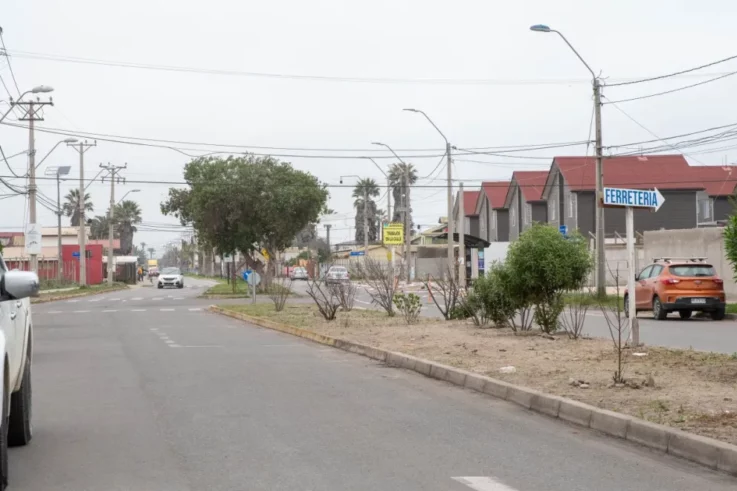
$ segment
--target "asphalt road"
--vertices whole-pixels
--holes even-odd
[[[68,491],[294,490],[499,491],[651,491],[734,490],[737,479],[523,410],[513,405],[400,370],[387,368],[370,360],[199,310],[211,301],[194,299],[199,289],[169,290],[141,289],[102,295],[98,300],[34,305],[35,334],[34,383],[34,439],[29,447],[10,450],[11,490]]]

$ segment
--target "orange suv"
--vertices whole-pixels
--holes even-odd
[[[635,303],[637,311],[652,311],[655,319],[662,320],[666,319],[668,313],[677,311],[682,319],[689,319],[694,311],[706,312],[715,320],[723,320],[726,306],[723,280],[719,278],[713,266],[705,262],[705,258],[654,258],[653,263],[645,268],[636,276]],[[628,316],[628,298],[629,292],[625,290],[624,302],[625,310]]]

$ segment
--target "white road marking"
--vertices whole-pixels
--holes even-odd
[[[173,345],[169,345],[170,347],[175,348],[223,348],[223,346],[209,345],[183,345],[185,346],[172,344]]]
[[[160,297],[155,297],[151,299],[154,301],[159,300],[161,300],[164,298]]]
[[[118,301],[121,299],[119,298],[111,298],[108,300],[113,301]]]
[[[98,302],[103,299],[99,298],[95,298],[97,299],[92,299],[88,301],[90,302]]]
[[[356,302],[359,302],[367,305],[371,305],[371,302],[364,301],[359,299],[355,299]]]
[[[173,300],[184,300],[184,297],[173,297]]]
[[[71,303],[76,303],[80,301],[77,299],[71,299],[73,300],[69,300],[66,302]]]
[[[45,313],[49,314],[59,314],[64,312],[61,311],[50,311]]]
[[[171,312],[176,310],[172,308],[163,308],[161,309],[160,310],[160,311],[165,312]]]
[[[169,345],[175,344],[177,344],[172,341],[168,339],[164,341],[166,342],[165,343]]]
[[[87,310],[77,310],[73,311],[73,313],[88,313],[91,311]]]
[[[188,310],[191,312],[197,311],[201,311],[203,309],[199,308],[189,308]]]
[[[130,311],[135,312],[144,312],[147,310],[145,309],[133,309]]]
[[[490,477],[453,477],[452,479],[469,487],[477,491],[518,491],[513,488],[501,483]]]
[[[135,297],[130,300],[137,301],[143,300],[143,298],[141,297]]]
[[[103,312],[112,313],[117,312],[117,310],[113,310],[115,309],[111,310],[103,310]]]
[[[171,348],[180,348],[183,346],[176,344],[169,344],[171,345],[167,345]]]

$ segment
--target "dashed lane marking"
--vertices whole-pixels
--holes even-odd
[[[452,479],[469,487],[477,491],[518,491],[513,488],[506,485],[490,477],[453,477]]]
[[[130,311],[135,312],[144,312],[147,310],[145,309],[133,309]]]
[[[172,308],[171,308],[163,308],[159,310],[162,312],[172,312],[176,310]]]
[[[73,311],[73,313],[88,313],[91,311],[87,310],[77,310]]]
[[[104,313],[113,313],[118,311],[114,309],[109,309],[107,310],[103,310]]]

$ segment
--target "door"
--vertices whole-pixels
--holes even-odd
[[[0,327],[5,336],[6,348],[8,355],[10,375],[17,373],[20,366],[19,351],[16,347],[18,327],[17,326],[18,311],[22,309],[22,302],[14,300],[0,302]],[[0,257],[0,275],[4,275],[7,269],[2,257]],[[21,303],[21,308],[17,308],[17,303]]]
[[[636,308],[639,309],[644,308],[649,301],[650,300],[645,300],[646,292],[645,288],[649,277],[653,269],[654,265],[650,265],[643,270],[638,276],[638,279],[635,284],[635,296]]]
[[[648,308],[652,306],[652,300],[655,293],[660,274],[663,269],[663,265],[653,265],[651,271],[642,288],[642,296],[645,308]]]

